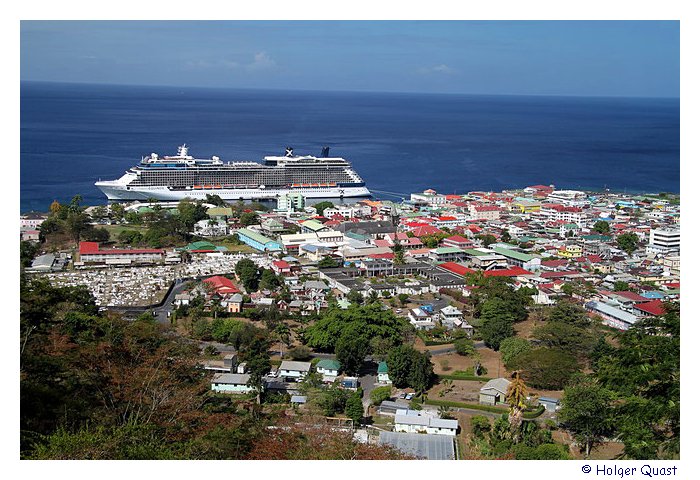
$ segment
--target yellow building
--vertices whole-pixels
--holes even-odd
[[[558,255],[565,258],[575,258],[583,256],[583,248],[579,245],[572,244],[565,246],[567,247],[558,250]]]

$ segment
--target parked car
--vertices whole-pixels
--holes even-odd
[[[406,398],[406,394],[405,392],[401,392],[398,397],[400,399],[404,399]]]
[[[401,309],[397,309],[396,308],[395,313],[399,314],[403,312],[402,311]]]
[[[416,394],[412,393],[408,393],[405,397],[406,400],[411,400],[414,396]]]

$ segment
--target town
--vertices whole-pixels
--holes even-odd
[[[638,451],[635,434],[620,426],[586,424],[582,394],[596,395],[596,414],[615,417],[613,399],[625,395],[655,402],[640,392],[622,350],[647,344],[643,338],[633,345],[625,332],[640,332],[649,337],[666,335],[665,327],[679,319],[680,285],[680,204],[678,195],[558,190],[553,186],[535,185],[516,190],[444,194],[428,189],[400,202],[369,199],[353,203],[311,202],[300,194],[282,195],[274,205],[240,202],[229,204],[212,195],[201,201],[161,202],[150,201],[84,207],[78,195],[66,206],[54,201],[48,213],[32,212],[19,216],[23,275],[31,282],[45,280],[54,288],[87,287],[101,314],[152,322],[198,345],[198,365],[208,383],[209,395],[221,402],[250,402],[269,408],[284,406],[287,417],[350,435],[355,443],[388,448],[407,458],[448,459],[491,458],[540,459],[594,458],[609,459],[624,453],[632,458],[673,457],[673,417],[648,419],[650,446]],[[619,379],[630,369],[626,385]]]

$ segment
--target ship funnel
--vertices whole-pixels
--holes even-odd
[[[328,158],[329,156],[329,149],[331,149],[327,146],[322,147],[321,156],[323,158]]]
[[[291,147],[286,147],[285,157],[293,157],[293,148]]]

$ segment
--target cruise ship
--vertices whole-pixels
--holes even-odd
[[[284,194],[299,193],[308,198],[342,198],[371,196],[363,180],[353,169],[350,163],[341,157],[329,157],[329,147],[323,147],[320,157],[295,155],[292,148],[288,147],[284,156],[266,156],[263,163],[248,161],[238,161],[224,162],[214,155],[211,159],[198,159],[189,155],[187,145],[182,145],[175,156],[160,156],[155,153],[141,159],[140,164],[130,169],[119,179],[94,183],[110,200],[158,200],[203,199],[208,195],[217,195],[226,201],[275,199]]]

